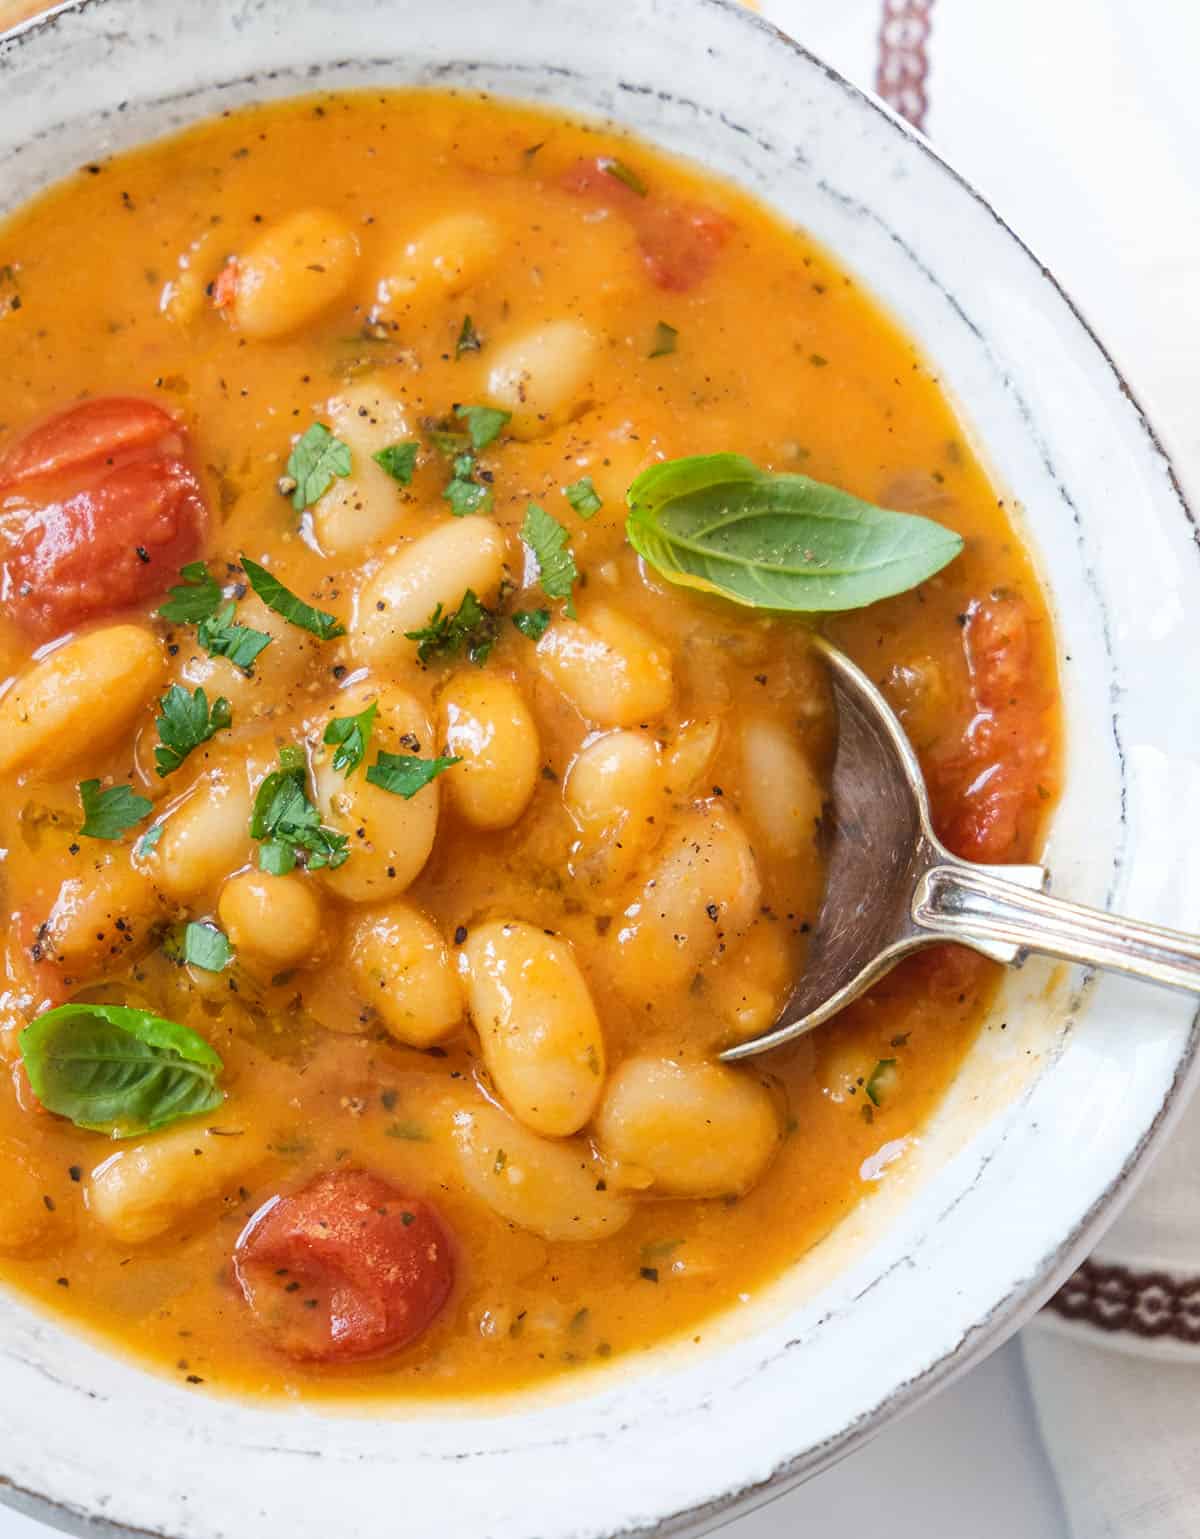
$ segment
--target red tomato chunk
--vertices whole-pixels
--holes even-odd
[[[185,432],[173,417],[154,404],[133,398],[111,397],[81,402],[31,430],[0,456],[0,596],[19,625],[39,639],[55,636],[83,621],[102,617],[165,592],[181,566],[198,555],[207,521],[207,509],[199,482],[189,463]]]
[[[236,1279],[257,1320],[281,1351],[298,1361],[345,1362],[393,1351],[414,1340],[432,1323],[452,1292],[455,1270],[450,1240],[434,1209],[419,1199],[405,1197],[382,1179],[359,1169],[324,1173],[298,1192],[272,1200],[253,1221],[240,1238],[233,1261]]]

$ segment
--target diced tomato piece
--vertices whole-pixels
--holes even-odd
[[[212,302],[214,307],[219,310],[227,308],[232,305],[236,297],[239,274],[237,258],[230,258],[215,279],[212,290]]]
[[[1002,594],[969,605],[962,633],[975,710],[961,743],[948,753],[935,757],[929,768],[929,783],[939,835],[950,848],[964,857],[987,863],[1021,859],[1036,810],[1047,793],[1050,746],[1046,720],[1047,692],[1035,675],[1035,653],[1028,609],[1018,595]]]
[[[323,1173],[298,1192],[276,1198],[263,1207],[240,1237],[234,1256],[234,1274],[255,1317],[280,1350],[294,1359],[319,1362],[346,1362],[393,1351],[409,1343],[427,1329],[450,1297],[456,1269],[450,1240],[433,1207],[421,1200],[404,1196],[383,1179],[360,1169]]]
[[[84,620],[109,614],[164,592],[182,565],[198,555],[207,521],[207,509],[199,482],[187,459],[186,434],[173,418],[158,406],[128,397],[83,402],[29,432],[0,459],[0,508],[7,537],[0,552],[1,594],[15,620],[38,638],[56,635]]]
[[[578,160],[559,180],[564,190],[620,212],[633,226],[648,274],[660,289],[682,293],[698,285],[711,271],[718,255],[734,230],[733,222],[726,216],[704,205],[663,203],[650,196],[644,196],[609,169],[614,163],[609,157]]]
[[[639,242],[645,264],[654,282],[665,291],[683,292],[693,288],[709,275],[720,251],[732,234],[733,224],[729,219],[709,208],[698,205],[651,205],[637,219]]]

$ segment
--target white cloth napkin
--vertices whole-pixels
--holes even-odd
[[[1193,500],[1200,495],[1200,164],[1200,97],[1193,78],[1200,59],[1200,7],[1191,0],[765,0],[766,14],[861,85],[882,87],[896,109],[918,116],[934,144],[975,184],[1058,276],[1099,332],[1155,423]],[[1043,1440],[1057,1475],[1073,1539],[1198,1539],[1200,1524],[1200,1106],[1195,1108],[1090,1261],[1021,1338]]]

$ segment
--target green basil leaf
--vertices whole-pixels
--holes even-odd
[[[378,706],[377,702],[373,702],[363,711],[354,716],[334,718],[328,724],[323,735],[323,742],[327,745],[337,747],[332,759],[333,771],[343,771],[348,778],[358,767],[365,756]]]
[[[519,535],[537,561],[540,585],[549,598],[566,598],[566,613],[574,618],[573,585],[579,576],[569,544],[569,533],[560,523],[536,503],[530,502]]]
[[[312,607],[284,586],[274,575],[257,563],[242,554],[240,561],[253,589],[267,606],[293,624],[310,632],[323,641],[345,635],[345,628],[333,614]]]
[[[575,511],[581,518],[590,519],[602,508],[603,503],[590,477],[585,477],[563,488],[563,495]]]
[[[392,479],[405,486],[411,484],[419,450],[419,443],[410,440],[387,446],[373,455],[373,459]]]
[[[32,1088],[44,1107],[81,1127],[126,1138],[217,1108],[224,1096],[216,1083],[223,1067],[222,1059],[198,1033],[182,1025],[130,1007],[80,1003],[63,1005],[38,1017],[20,1033],[20,1051]]]
[[[272,638],[268,633],[234,623],[236,606],[231,600],[214,614],[200,621],[197,627],[197,638],[200,645],[210,656],[224,657],[234,666],[249,675],[256,658],[271,642]]]
[[[467,313],[464,317],[456,343],[455,352],[456,359],[461,358],[465,353],[481,351],[482,341],[475,327],[471,316]]]
[[[637,477],[628,491],[627,535],[634,549],[671,582],[719,594],[745,606],[801,613],[835,612],[861,607],[912,588],[946,566],[963,548],[961,536],[931,520],[874,506],[839,489],[798,474],[767,472],[743,456],[729,453],[685,458],[655,465]]]
[[[551,618],[549,611],[545,609],[513,612],[512,620],[515,627],[528,638],[534,641],[539,640],[549,626]]]
[[[212,972],[220,972],[229,964],[234,954],[233,948],[225,934],[215,925],[198,922],[189,922],[185,927],[183,943],[183,960],[187,963]]]
[[[350,447],[332,434],[328,428],[318,422],[309,427],[292,449],[287,462],[287,473],[296,483],[292,499],[294,509],[301,511],[315,503],[332,484],[335,478],[344,478],[352,472],[352,457]]]
[[[511,414],[503,410],[477,405],[456,405],[454,411],[455,417],[465,422],[471,445],[477,451],[484,449],[498,437],[510,420]]]
[[[156,772],[161,777],[166,777],[180,766],[191,752],[215,734],[231,725],[232,713],[228,700],[222,696],[209,705],[205,691],[200,686],[191,694],[180,685],[174,683],[160,701],[162,714],[155,719],[161,745],[154,749]]]
[[[656,326],[652,347],[647,356],[651,359],[672,354],[676,351],[678,336],[678,330],[667,323],[659,321]]]
[[[375,764],[367,768],[367,782],[409,800],[439,775],[460,761],[457,757],[448,756],[425,760],[407,754],[397,755],[380,751]]]
[[[192,562],[182,567],[180,575],[185,581],[168,589],[168,600],[161,605],[158,612],[161,617],[175,623],[193,624],[206,619],[217,610],[221,602],[221,589],[204,562]]]
[[[600,169],[629,188],[641,197],[647,197],[648,188],[638,173],[616,157],[601,157],[598,162]]]
[[[83,836],[104,840],[115,840],[146,817],[153,810],[153,803],[149,799],[136,795],[129,785],[114,786],[101,791],[99,779],[92,779],[78,784],[84,820],[78,832]]]

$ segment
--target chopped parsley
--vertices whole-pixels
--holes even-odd
[[[306,788],[306,771],[302,750],[289,746],[280,750],[280,767],[265,778],[256,795],[250,826],[251,836],[260,842],[259,867],[270,874],[281,875],[289,873],[301,857],[307,869],[338,868],[349,856],[348,837],[322,826],[317,808],[308,799]]]
[[[352,459],[350,447],[331,433],[329,429],[319,422],[311,425],[293,447],[287,462],[287,475],[296,482],[292,498],[293,507],[299,512],[315,503],[331,486],[335,478],[346,477],[351,473]]]
[[[182,583],[169,588],[167,601],[161,605],[158,612],[165,619],[174,623],[193,624],[209,619],[221,605],[221,589],[204,562],[197,561],[185,565],[181,570]]]
[[[235,953],[226,935],[215,925],[197,922],[189,922],[184,929],[182,952],[184,962],[211,972],[221,972],[229,963]]]
[[[378,706],[377,702],[372,702],[365,710],[356,715],[332,719],[326,727],[323,737],[324,744],[337,747],[331,763],[334,771],[343,771],[348,778],[361,764],[365,756]]]
[[[154,750],[156,772],[162,779],[176,770],[193,750],[213,737],[217,731],[228,728],[232,721],[232,711],[228,700],[221,695],[210,704],[203,688],[197,687],[192,694],[178,684],[173,684],[159,702],[162,714],[155,719],[160,743]]]
[[[513,625],[525,636],[536,642],[544,634],[550,623],[551,618],[549,610],[544,609],[515,612],[512,616]]]
[[[83,836],[104,840],[116,840],[152,812],[153,804],[148,798],[137,796],[129,785],[113,786],[101,791],[99,779],[90,779],[78,785],[84,820],[78,832]]]
[[[267,607],[285,618],[288,622],[308,631],[323,641],[345,635],[345,629],[333,614],[312,607],[288,589],[266,569],[242,554],[240,560],[252,587]]]
[[[460,358],[467,353],[481,351],[482,341],[475,327],[471,316],[467,313],[464,317],[456,342],[455,351],[456,360]]]
[[[450,504],[451,512],[457,517],[489,512],[493,503],[493,494],[490,488],[474,479],[475,460],[469,452],[457,455],[454,461],[454,474],[443,490],[442,497]]]
[[[596,490],[590,477],[584,477],[579,480],[563,488],[561,492],[578,515],[586,520],[592,518],[603,506],[602,500]]]
[[[197,628],[197,638],[202,648],[212,656],[224,657],[234,666],[249,674],[257,657],[272,642],[269,633],[234,623],[236,607],[232,600],[221,607],[212,615],[200,621]]]
[[[479,601],[473,590],[467,589],[457,612],[445,615],[439,602],[426,626],[405,634],[406,638],[418,642],[417,659],[422,664],[453,657],[465,651],[471,662],[482,665],[486,662],[498,637],[499,617]]]
[[[408,486],[413,478],[419,446],[416,441],[410,440],[386,446],[373,455],[373,459],[390,477],[401,485]]]
[[[614,157],[601,157],[598,162],[600,169],[627,187],[641,197],[647,197],[648,188],[638,173],[622,161]]]
[[[455,405],[454,416],[465,423],[471,446],[475,451],[480,451],[495,441],[511,419],[509,412],[485,406],[473,405]]]
[[[867,1098],[874,1107],[880,1107],[894,1089],[898,1078],[897,1060],[893,1058],[879,1060],[866,1082],[865,1091]]]
[[[569,533],[555,518],[534,502],[530,502],[520,532],[520,538],[532,553],[537,563],[540,583],[548,598],[566,598],[566,613],[574,618],[573,586],[579,575],[569,544]]]
[[[442,773],[460,761],[456,756],[447,756],[426,760],[407,754],[398,755],[380,751],[374,764],[367,769],[366,778],[369,783],[409,800]]]
[[[151,827],[141,838],[135,847],[135,854],[143,858],[150,853],[158,843],[165,831],[166,822],[159,822]]]
[[[647,356],[652,359],[676,353],[679,331],[667,323],[660,320],[656,325],[652,347]]]

